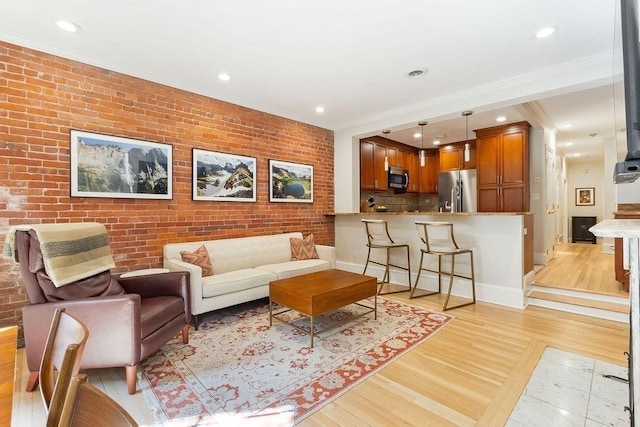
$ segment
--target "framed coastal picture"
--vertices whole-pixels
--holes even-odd
[[[575,201],[575,206],[591,206],[595,205],[595,188],[591,187],[589,188],[576,188]]]
[[[269,185],[270,191],[269,198],[270,202],[313,203],[313,174],[314,170],[312,165],[301,164],[275,160],[269,160]]]
[[[256,158],[232,154],[204,150],[193,148],[193,200],[210,201],[256,202]]]
[[[75,130],[70,131],[70,155],[71,197],[80,197],[129,198],[152,199],[172,199],[172,145]]]

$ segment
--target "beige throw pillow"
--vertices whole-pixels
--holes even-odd
[[[202,277],[214,275],[213,267],[206,247],[203,245],[193,252],[183,251],[180,252],[182,259],[182,261],[199,266],[202,270]]]
[[[303,239],[295,238],[290,238],[291,254],[291,260],[297,260],[318,259],[319,257],[315,248],[314,237],[312,233]]]

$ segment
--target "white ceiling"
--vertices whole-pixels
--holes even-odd
[[[582,152],[583,158],[602,156],[602,143],[617,143],[621,152],[627,149],[616,130],[625,127],[619,81],[621,72],[618,0],[405,0],[299,1],[283,0],[149,0],[96,2],[87,0],[22,0],[3,3],[0,15],[0,39],[156,82],[337,131],[354,130],[354,134],[380,134],[383,127],[393,129],[390,138],[420,147],[420,139],[412,138],[419,120],[426,120],[425,147],[439,134],[447,134],[446,143],[465,139],[465,123],[459,112],[470,108],[476,112],[469,118],[469,130],[496,125],[495,116],[505,114],[508,122],[526,120],[558,130],[557,139],[562,152]],[[54,25],[59,18],[71,21],[82,27],[79,33],[64,33]],[[547,39],[536,39],[533,34],[543,26],[557,27],[557,33]],[[423,77],[408,78],[407,72],[421,68],[429,70]],[[233,77],[225,83],[216,77],[223,71]],[[574,123],[570,130],[558,129],[564,123]],[[322,104],[326,112],[318,114],[313,109]]]

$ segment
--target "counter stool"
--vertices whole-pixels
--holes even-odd
[[[449,275],[449,285],[446,299],[442,309],[445,311],[473,304],[476,302],[475,287],[475,280],[473,256],[473,251],[469,248],[463,248],[459,247],[455,239],[453,229],[453,224],[448,222],[439,222],[417,221],[415,223],[422,241],[426,245],[421,250],[420,264],[417,277],[410,298],[414,298],[436,294],[441,292],[441,279],[442,275]],[[448,306],[453,284],[454,277],[470,280],[472,292],[472,301],[449,307]],[[438,291],[433,291],[417,295],[415,294],[422,270],[438,274]],[[469,254],[470,258],[471,272],[470,276],[462,275],[455,273],[455,257],[462,254]],[[438,256],[438,270],[434,270],[423,267],[423,262],[425,254]],[[451,256],[451,268],[449,272],[442,270],[442,256]]]
[[[365,226],[367,237],[368,254],[363,273],[365,275],[369,263],[377,264],[386,267],[382,281],[378,281],[378,295],[382,295],[403,292],[407,290],[411,291],[411,277],[410,266],[409,247],[408,243],[399,241],[394,241],[391,237],[388,230],[387,222],[383,220],[361,219]],[[406,270],[408,274],[408,289],[404,289],[382,293],[383,286],[390,283],[390,277],[389,268],[394,267],[399,269]],[[390,257],[391,250],[405,248],[407,253],[407,267],[391,264]],[[372,249],[384,249],[386,252],[386,262],[382,262],[371,260],[371,253]]]

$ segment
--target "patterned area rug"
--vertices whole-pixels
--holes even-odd
[[[378,297],[378,315],[375,321],[372,313],[352,319],[367,309],[355,304],[314,319],[314,327],[321,331],[315,336],[313,349],[309,345],[309,319],[291,311],[279,316],[284,320],[290,321],[301,329],[276,321],[269,327],[268,303],[219,311],[197,331],[191,331],[190,343],[186,346],[176,337],[152,357],[143,362],[141,384],[146,400],[154,411],[158,424],[170,426],[215,425],[291,425],[302,420],[435,333],[452,320],[452,316]],[[372,304],[373,298],[363,303]]]

